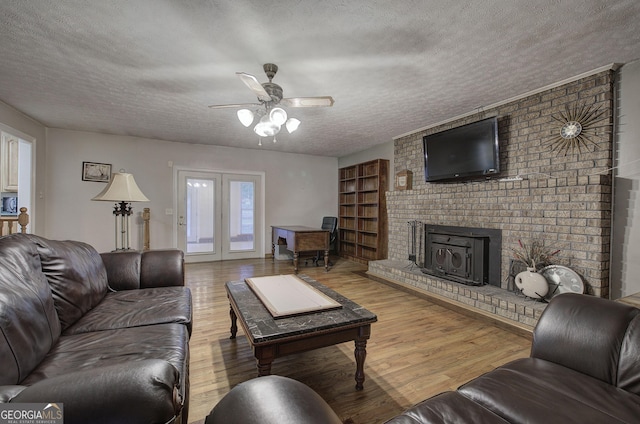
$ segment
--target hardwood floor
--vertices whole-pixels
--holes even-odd
[[[335,266],[326,274],[323,267],[307,266],[301,261],[300,272],[321,282],[377,314],[378,322],[372,325],[372,335],[367,345],[364,390],[356,392],[354,379],[355,365],[352,342],[276,359],[272,367],[272,373],[296,379],[308,385],[322,396],[343,420],[351,419],[355,424],[381,423],[420,401],[443,391],[454,389],[465,382],[510,360],[528,356],[531,344],[530,339],[483,321],[462,314],[366,277],[366,266],[343,259],[332,258]],[[186,281],[192,291],[194,306],[194,323],[190,346],[190,424],[203,420],[215,404],[234,386],[257,375],[256,364],[249,344],[239,328],[237,340],[229,340],[229,306],[223,285],[227,281],[259,276],[294,273],[291,261],[274,261],[268,258],[196,264],[187,264]]]

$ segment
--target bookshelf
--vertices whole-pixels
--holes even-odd
[[[387,220],[385,192],[388,188],[388,174],[389,160],[378,159],[339,169],[339,211],[338,234],[340,256],[364,263],[372,260],[385,259],[387,254]]]

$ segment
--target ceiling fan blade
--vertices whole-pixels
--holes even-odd
[[[233,104],[213,105],[209,105],[208,107],[212,109],[236,108],[248,108],[252,107],[261,106],[261,104],[259,103],[245,103],[241,104]]]
[[[272,100],[271,96],[267,92],[255,76],[245,73],[241,72],[237,72],[236,74],[248,88],[254,92],[257,96],[259,100],[267,102]]]
[[[331,107],[334,103],[334,99],[330,96],[322,96],[318,97],[303,97],[285,98],[280,101],[281,105],[289,107]]]

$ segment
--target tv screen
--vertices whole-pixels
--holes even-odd
[[[425,181],[430,182],[436,181],[459,180],[487,177],[498,174],[500,170],[499,161],[499,148],[497,118],[493,117],[462,126],[429,135],[423,137]]]

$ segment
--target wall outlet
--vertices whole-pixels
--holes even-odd
[[[165,214],[168,215],[173,215],[173,209],[169,208],[168,208],[166,209],[165,210]]]

